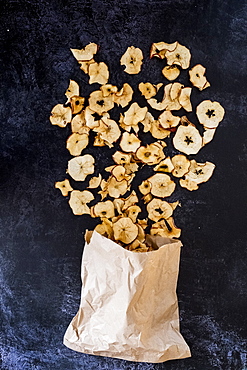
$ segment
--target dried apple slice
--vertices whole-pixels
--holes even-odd
[[[122,89],[113,96],[114,100],[114,102],[122,107],[123,107],[127,106],[132,99],[133,94],[133,90],[129,84],[128,83],[124,83]]]
[[[68,193],[74,189],[72,188],[68,179],[63,180],[65,181],[57,182],[55,184],[55,188],[61,189],[60,190],[63,196],[68,196]]]
[[[136,205],[131,205],[133,206],[128,207],[125,212],[128,218],[129,217],[135,224],[139,213],[142,211],[140,207]]]
[[[98,50],[98,45],[94,43],[89,43],[86,47],[81,49],[82,50],[76,49],[70,49],[73,55],[78,62],[81,61],[87,61],[91,60]]]
[[[190,154],[194,154],[198,153],[202,146],[202,138],[199,132],[194,126],[189,124],[188,126],[180,125],[177,130],[173,139],[173,144],[176,149],[188,155]]]
[[[197,107],[196,110],[196,114],[200,123],[205,127],[208,128],[216,128],[223,119],[225,112],[224,108],[217,101],[213,102],[209,100],[204,100],[206,101],[202,101]]]
[[[125,199],[122,200],[124,200],[124,204],[122,208],[123,211],[130,207],[131,206],[138,202],[138,198],[135,191],[133,190],[129,196]]]
[[[123,217],[113,224],[113,227],[114,237],[116,241],[120,241],[124,243],[124,244],[128,244],[134,241],[136,238],[138,234],[138,229],[137,225],[135,225],[131,219],[127,217]]]
[[[70,101],[72,112],[72,114],[76,114],[80,112],[83,109],[84,105],[85,99],[86,98],[82,97],[76,95],[72,97],[71,96]]]
[[[72,112],[70,107],[64,107],[63,104],[58,104],[52,109],[50,117],[50,121],[52,125],[57,125],[64,128],[70,121],[71,123],[72,116]]]
[[[93,188],[94,189],[99,187],[102,179],[102,175],[100,173],[99,176],[95,177],[93,177],[90,179],[88,188],[92,189],[90,188]]]
[[[83,110],[82,112],[78,114],[72,119],[71,124],[71,129],[73,133],[84,134],[89,134],[90,130],[90,128],[86,126],[85,113]]]
[[[124,132],[121,139],[120,144],[121,149],[126,152],[136,152],[136,151],[140,146],[141,142],[137,137],[137,136],[131,133],[131,134],[127,132]]]
[[[109,219],[115,216],[115,210],[113,202],[109,200],[108,200],[104,202],[100,202],[93,206],[93,212],[95,216],[96,217],[105,218]]]
[[[170,136],[171,132],[170,130],[166,129],[163,128],[159,121],[160,120],[154,120],[151,125],[150,130],[151,135],[155,138],[158,139],[164,139]]]
[[[113,232],[113,225],[111,221],[106,218],[102,218],[102,223],[97,225],[95,228],[95,231],[109,239],[113,240],[114,239]]]
[[[158,143],[152,143],[152,144],[145,146],[147,147],[142,146],[138,149],[136,153],[136,157],[141,161],[146,164],[153,165],[158,163],[163,159],[165,158],[165,155],[163,151],[163,147]]]
[[[201,65],[202,64],[196,64],[189,72],[189,74],[191,83],[201,91],[206,88],[210,86],[210,84],[207,80],[205,76],[206,68]]]
[[[167,158],[160,162],[154,169],[154,171],[159,172],[167,172],[169,173],[173,171],[174,167],[174,166],[170,158],[171,157],[167,157]]]
[[[70,102],[70,98],[74,96],[79,96],[79,87],[78,83],[73,80],[72,81],[71,79],[68,87],[65,93],[66,98],[67,96],[67,101],[66,103]]]
[[[181,105],[186,111],[191,112],[192,110],[192,105],[190,99],[192,89],[189,87],[183,87],[181,90],[180,94],[178,98],[178,100]]]
[[[141,121],[140,121],[143,125],[144,126],[143,131],[145,133],[150,131],[152,124],[155,120],[151,113],[149,112],[147,112],[143,120]]]
[[[104,97],[106,97],[110,95],[115,94],[118,92],[117,86],[111,85],[112,84],[108,84],[101,86],[100,89],[102,92]]]
[[[95,60],[93,59],[89,59],[91,60],[83,61],[78,61],[80,65],[80,69],[85,73],[88,74],[89,72],[89,68],[90,64],[96,63],[95,62]]]
[[[104,97],[102,91],[98,90],[91,92],[89,99],[89,108],[93,111],[101,115],[105,112],[107,112],[113,108],[114,107],[114,103],[113,98],[110,94],[108,97]]]
[[[109,76],[109,71],[107,66],[104,62],[96,63],[96,62],[89,65],[88,73],[90,77],[89,82],[89,84],[98,83],[102,85],[106,84],[108,82]]]
[[[180,120],[180,118],[179,116],[175,116],[170,112],[172,111],[166,110],[168,111],[164,111],[158,118],[158,120],[162,127],[166,129],[171,129],[169,128],[175,127],[179,124]]]
[[[94,171],[94,165],[95,161],[93,157],[89,154],[85,154],[87,155],[75,157],[68,161],[68,168],[67,172],[74,180],[79,181],[84,181],[87,176],[88,175],[93,173]]]
[[[118,198],[126,193],[128,189],[128,183],[126,179],[124,179],[121,181],[117,181],[117,180],[114,176],[110,176],[107,182],[108,186],[108,190],[109,196],[114,198]]]
[[[154,43],[151,45],[150,54],[150,58],[157,57],[164,60],[166,52],[169,50],[169,51],[173,51],[176,47],[177,45],[177,41],[175,42],[170,44],[163,42]]]
[[[151,220],[156,222],[163,218],[167,219],[168,218],[173,214],[173,209],[169,203],[160,199],[154,198],[148,203],[147,207],[148,217]]]
[[[216,131],[216,128],[209,128],[211,129],[204,127],[205,131],[204,130],[202,138],[203,140],[203,146],[209,143],[213,138]]]
[[[117,141],[121,134],[121,132],[117,124],[114,120],[107,118],[103,118],[99,127],[94,129],[94,131],[98,132],[100,135],[101,139],[103,139],[107,144],[111,144]]]
[[[180,179],[180,184],[182,187],[186,187],[190,191],[199,189],[197,185],[202,183],[208,181],[209,179],[212,175],[215,168],[214,164],[210,162],[201,163],[197,163],[195,160],[191,160],[189,170],[185,175],[185,179]]]
[[[145,181],[142,181],[141,185],[138,186],[140,187],[138,187],[140,191],[143,195],[146,195],[150,193],[151,191],[151,183],[147,180],[143,180]]]
[[[181,233],[181,229],[177,228],[172,217],[169,217],[169,218],[165,220],[161,220],[152,225],[150,232],[151,235],[158,235],[162,237],[175,238],[176,238],[180,237]]]
[[[188,68],[190,64],[191,54],[188,48],[178,43],[177,42],[176,48],[172,51],[167,50],[165,54],[165,56],[167,60],[167,64],[170,65],[176,64],[177,65],[181,66],[182,69],[186,69]]]
[[[152,193],[149,193],[147,194],[142,197],[144,204],[146,204],[150,202],[153,198],[154,197],[150,194]]]
[[[183,177],[189,170],[190,162],[187,158],[187,157],[181,154],[179,154],[172,157],[171,160],[174,167],[174,168],[172,171],[172,175],[176,177]]]
[[[89,142],[88,134],[84,134],[72,133],[67,140],[66,148],[68,149],[71,155],[76,156],[80,155],[82,151],[82,150],[86,148]]]
[[[130,126],[136,125],[145,118],[148,108],[146,107],[141,108],[135,101],[130,107],[124,114],[124,120],[123,120],[125,125]]]
[[[143,83],[138,84],[140,85],[138,86],[140,91],[145,98],[145,99],[149,99],[151,98],[157,94],[157,90],[155,86],[149,82],[145,83],[141,82]]]
[[[158,197],[164,198],[169,196],[174,192],[176,185],[171,179],[168,175],[161,173],[157,173],[148,179],[148,180],[151,184],[151,194]]]
[[[133,46],[129,47],[128,47],[126,51],[122,56],[120,60],[120,64],[125,66],[125,67],[124,71],[129,74],[137,74],[140,72],[142,64],[143,56],[142,50]]]
[[[172,81],[176,79],[179,75],[180,73],[180,69],[175,65],[171,65],[169,66],[165,66],[162,71],[162,73],[166,79],[167,78],[170,81]]]
[[[70,197],[69,204],[72,210],[75,215],[90,214],[90,209],[87,205],[87,203],[90,203],[94,198],[93,194],[90,192],[86,190],[82,191],[77,190],[73,190],[70,195]]]

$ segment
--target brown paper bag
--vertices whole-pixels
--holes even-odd
[[[85,245],[83,254],[81,271],[82,279],[82,288],[80,309],[70,324],[64,336],[64,344],[72,350],[90,354],[112,357],[133,361],[158,363],[169,360],[190,357],[190,350],[179,331],[179,317],[176,290],[179,264],[181,241],[159,237],[148,237],[147,242],[155,244],[159,249],[150,252],[136,253],[125,249],[94,231],[90,243]]]

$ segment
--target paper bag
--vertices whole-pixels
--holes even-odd
[[[190,357],[190,350],[179,331],[179,316],[176,289],[179,265],[181,242],[177,240],[159,237],[148,237],[146,242],[155,244],[157,250],[143,253],[136,253],[125,249],[94,231],[90,243],[85,245],[83,254],[81,274],[82,278],[82,287],[80,309],[70,324],[64,336],[64,344],[72,350],[90,354],[112,357],[133,361],[158,363],[169,360]]]

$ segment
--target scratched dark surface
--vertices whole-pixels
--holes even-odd
[[[247,191],[246,65],[247,2],[243,0],[157,0],[123,1],[97,0],[72,1],[44,0],[2,0],[0,4],[1,78],[0,97],[1,151],[0,155],[1,273],[0,277],[2,317],[0,336],[2,361],[0,367],[4,370],[44,370],[100,369],[119,370],[200,369],[247,370],[247,247],[246,209]],[[64,179],[67,162],[71,157],[64,145],[70,128],[62,129],[49,123],[49,114],[54,104],[66,102],[64,94],[70,79],[74,79],[80,84],[82,91],[88,92],[87,78],[79,68],[69,49],[83,47],[91,41],[100,44],[99,58],[109,65],[113,83],[131,82],[132,77],[123,73],[118,64],[119,59],[128,46],[134,45],[142,48],[145,56],[143,71],[138,81],[145,81],[154,76],[152,82],[157,83],[161,78],[157,60],[148,61],[148,51],[152,42],[162,41],[171,42],[177,40],[192,51],[192,64],[200,63],[207,67],[207,75],[212,87],[194,95],[193,103],[205,99],[218,100],[226,108],[226,117],[217,130],[214,140],[195,156],[198,161],[211,161],[217,165],[213,177],[193,193],[181,188],[178,194],[183,206],[175,214],[176,223],[183,229],[182,239],[183,243],[178,290],[181,321],[181,331],[191,348],[193,358],[158,364],[135,363],[116,359],[90,356],[71,351],[62,344],[64,332],[78,309],[80,294],[80,263],[83,245],[83,231],[94,223],[87,217],[73,215],[65,199],[53,184]],[[102,166],[108,164],[107,150],[95,153]]]

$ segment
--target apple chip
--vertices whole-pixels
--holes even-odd
[[[149,248],[145,245],[147,244],[142,243],[137,239],[135,240],[131,243],[127,245],[126,245],[125,249],[130,250],[128,251],[139,252],[148,252],[149,250]]]
[[[93,212],[95,216],[96,217],[105,218],[109,219],[115,216],[115,211],[113,202],[109,200],[106,201],[97,203],[94,207],[93,205]]]
[[[150,130],[151,135],[155,138],[158,139],[164,139],[170,136],[171,132],[170,130],[166,129],[163,128],[159,121],[160,120],[154,120],[151,125]]]
[[[174,167],[174,166],[170,158],[171,157],[167,157],[167,158],[160,162],[154,169],[154,171],[159,172],[167,172],[169,173],[173,171]]]
[[[163,151],[163,147],[158,143],[152,143],[146,146],[147,147],[142,146],[138,149],[136,153],[136,157],[141,161],[146,164],[153,165],[158,163],[163,159],[165,158],[165,156]]]
[[[148,218],[151,220],[156,222],[163,218],[166,219],[170,217],[173,213],[173,209],[169,203],[165,201],[160,200],[162,199],[153,198],[148,204],[147,206]]]
[[[126,179],[120,180],[122,181],[117,181],[117,180],[114,176],[110,176],[107,182],[108,186],[108,190],[109,196],[114,198],[118,198],[126,193],[128,189],[128,183]]]
[[[73,190],[70,195],[70,197],[69,204],[72,210],[75,215],[90,214],[90,209],[87,205],[87,203],[90,203],[94,198],[93,194],[90,192],[86,190],[82,191],[77,190]]]
[[[193,85],[193,86],[197,87],[200,91],[210,86],[210,83],[209,83],[204,75],[206,70],[207,69],[200,64],[196,64],[189,72],[190,80]]]
[[[72,112],[72,114],[76,114],[80,112],[83,108],[84,106],[85,98],[84,98],[76,95],[72,97],[71,96],[70,101]]]
[[[190,99],[190,97],[192,89],[189,87],[183,87],[181,90],[180,94],[178,98],[178,100],[181,105],[186,111],[190,112],[192,111],[192,107]]]
[[[138,187],[140,191],[143,195],[146,195],[150,193],[151,191],[151,183],[147,180],[143,180],[145,181],[142,181],[141,185],[138,186],[140,187]]]
[[[216,128],[221,121],[223,120],[224,114],[225,112],[223,107],[217,101],[213,102],[209,100],[204,100],[206,101],[202,101],[197,107],[196,110],[196,114],[200,123],[205,127],[208,128]]]
[[[137,74],[140,72],[142,64],[143,56],[141,49],[131,46],[132,47],[128,47],[126,51],[122,56],[120,60],[120,64],[125,66],[125,67],[124,71],[129,74]]]
[[[173,139],[173,143],[175,148],[180,151],[188,155],[190,154],[194,154],[198,153],[202,146],[202,138],[199,132],[194,125],[189,124],[188,126],[180,125],[177,130]]]
[[[129,164],[131,160],[131,154],[124,153],[119,151],[117,151],[112,157],[115,163],[120,164]]]
[[[167,78],[170,81],[172,81],[176,79],[179,75],[180,74],[180,70],[177,66],[173,64],[174,65],[166,66],[164,67],[162,71],[162,73],[166,79]]]
[[[67,140],[67,144],[66,147],[69,151],[71,155],[76,156],[80,155],[83,149],[86,148],[89,142],[88,134],[84,134],[72,133]]]
[[[60,190],[63,196],[68,196],[68,193],[74,189],[72,188],[68,179],[63,180],[65,181],[57,182],[55,184],[55,188],[61,189]]]
[[[187,158],[187,157],[181,154],[179,154],[172,157],[171,160],[174,167],[174,168],[172,171],[172,175],[176,177],[183,177],[189,170],[190,162]]]
[[[143,125],[144,126],[143,131],[145,133],[150,131],[152,125],[155,120],[151,113],[149,112],[147,112],[143,120],[141,121],[140,121]]]
[[[72,116],[72,112],[70,107],[64,107],[63,104],[58,104],[52,109],[50,117],[50,121],[52,125],[57,125],[60,127],[66,127],[66,126],[70,121],[71,123]]]
[[[146,204],[150,202],[153,198],[154,197],[150,194],[152,193],[149,193],[147,194],[142,197],[144,204]]]
[[[110,148],[114,146],[113,145],[109,143],[108,143],[104,140],[101,138],[100,134],[99,134],[95,137],[94,144],[92,145],[101,147],[105,146],[109,146]]]
[[[158,118],[158,120],[162,127],[166,129],[171,129],[169,128],[175,127],[179,124],[180,120],[180,118],[179,116],[175,116],[170,112],[172,111],[166,110],[168,111],[164,111]]]
[[[169,219],[163,220],[163,219],[153,224],[150,230],[150,234],[153,235],[158,235],[162,237],[174,238],[178,238],[181,234],[181,229],[177,228],[172,217],[167,218]]]
[[[93,111],[101,115],[105,112],[107,112],[113,108],[114,107],[114,103],[113,98],[110,94],[108,97],[104,97],[102,91],[98,90],[91,92],[89,99],[89,108]]]
[[[89,84],[98,83],[102,85],[106,84],[108,82],[109,76],[109,71],[107,66],[104,62],[96,63],[96,62],[89,65],[88,73],[90,77],[89,82]]]
[[[157,102],[157,100],[152,98],[147,100],[147,101],[153,109],[160,110],[178,110],[181,108],[181,104],[179,102],[179,98],[183,85],[177,82],[166,85],[165,84],[164,92],[164,96],[162,101],[161,102]]]
[[[100,173],[99,176],[95,177],[93,177],[90,179],[88,188],[92,188],[94,189],[99,187],[102,179],[102,175]]]
[[[120,144],[121,149],[126,152],[136,152],[136,151],[140,146],[141,142],[137,137],[137,136],[131,133],[131,134],[127,132],[124,132],[121,139]]]
[[[114,166],[112,170],[112,174],[117,180],[118,181],[122,181],[124,179],[128,180],[128,178],[125,178],[129,176],[126,176],[126,172],[125,168],[121,165],[117,165],[115,166]]]
[[[120,241],[124,243],[124,244],[128,244],[134,241],[136,238],[138,234],[138,229],[137,225],[135,225],[131,219],[127,217],[123,217],[113,224],[113,227],[114,237],[116,241]]]
[[[134,103],[132,103],[132,104],[128,110],[124,113],[124,121],[123,119],[124,124],[128,126],[132,126],[136,125],[141,121],[144,119],[148,109],[145,107],[141,108],[136,102]]]
[[[204,127],[205,131],[204,130],[202,138],[203,142],[203,146],[210,142],[213,138],[216,131],[216,128],[209,128],[211,129]]]
[[[90,129],[94,129],[98,127],[99,127],[103,120],[108,118],[110,117],[109,113],[104,112],[106,113],[99,114],[95,112],[91,109],[88,107],[86,107],[84,112],[86,124],[86,126],[90,128]],[[96,131],[97,133],[97,130]]]
[[[100,126],[94,129],[94,131],[98,132],[100,135],[101,139],[102,139],[106,142],[107,146],[109,144],[111,144],[117,141],[121,134],[121,132],[116,122],[115,121],[108,118],[105,118],[101,120]]]
[[[79,96],[79,87],[78,83],[73,80],[70,80],[69,86],[68,87],[65,93],[65,95],[67,98],[68,99],[66,103],[69,103],[70,102],[70,98],[74,96]]]
[[[133,90],[129,84],[128,83],[124,83],[122,89],[114,95],[114,102],[122,107],[123,107],[127,106],[132,99],[133,94]]]
[[[73,133],[84,134],[89,134],[90,130],[90,128],[86,126],[85,113],[83,110],[82,112],[78,114],[72,119],[71,124],[71,129]]]
[[[113,225],[111,221],[106,218],[102,218],[102,223],[97,225],[95,228],[95,231],[109,239],[113,240]]]
[[[138,198],[135,191],[133,190],[129,196],[125,199],[122,200],[124,200],[124,204],[122,208],[123,211],[130,207],[131,206],[138,202]]]
[[[98,45],[94,43],[87,44],[85,48],[80,50],[78,49],[70,49],[73,55],[78,62],[81,61],[88,61],[92,59],[95,53],[96,54],[98,50]]]
[[[136,205],[131,205],[133,206],[128,207],[125,212],[128,218],[129,217],[135,224],[139,213],[141,212],[141,208],[140,207]]]
[[[167,51],[171,51],[175,50],[176,46],[177,46],[177,42],[176,42],[169,44],[164,42],[160,42],[158,43],[153,43],[151,46],[150,54],[150,58],[157,57],[161,59],[164,59]]]
[[[189,67],[190,63],[191,55],[189,49],[182,45],[178,43],[177,42],[176,48],[172,51],[167,50],[165,54],[166,60],[167,58],[167,63],[168,65],[172,65],[174,64],[179,65],[182,69],[186,69]]]
[[[110,95],[115,94],[119,91],[118,90],[116,86],[109,84],[108,84],[101,86],[100,89],[102,92],[104,97],[106,97]]]
[[[139,84],[139,89],[143,96],[147,99],[149,99],[157,94],[157,90],[155,86],[149,82],[145,83],[144,84],[143,82]]]
[[[151,194],[158,197],[164,198],[169,196],[174,192],[176,185],[167,174],[159,173],[157,173],[148,179],[148,180],[151,184]]]
[[[87,155],[75,157],[68,161],[68,168],[67,172],[74,180],[79,181],[84,181],[87,176],[88,175],[93,173],[94,171],[94,165],[95,161],[93,157],[89,154],[85,154]]]
[[[202,163],[198,163],[194,160],[191,160],[189,170],[185,175],[185,179],[180,179],[180,184],[181,186],[186,188],[191,191],[196,189],[197,191],[198,187],[197,185],[202,183],[208,181],[210,177],[211,177],[214,170],[215,166],[213,163],[209,162]]]
[[[84,61],[80,61],[79,60],[80,68],[84,73],[88,74],[89,72],[89,66],[94,63],[95,63],[95,60],[93,59],[89,59],[91,60]]]

